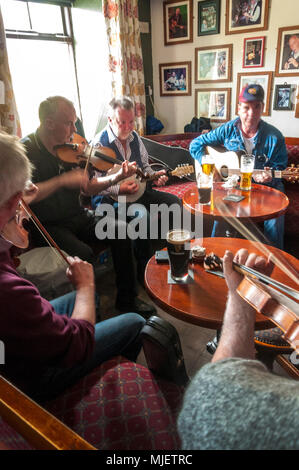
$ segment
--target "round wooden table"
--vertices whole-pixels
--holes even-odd
[[[187,284],[168,284],[169,263],[157,264],[154,255],[148,262],[145,273],[145,284],[147,292],[156,304],[168,313],[181,320],[204,327],[218,330],[221,328],[227,295],[227,287],[224,279],[205,271],[202,264],[194,263],[189,264],[194,274],[194,282]],[[206,253],[214,252],[221,258],[228,249],[235,253],[241,248],[245,248],[250,252],[261,253],[254,242],[236,238],[204,238],[200,240],[195,240],[191,243],[200,244],[206,248]],[[291,255],[273,247],[267,247],[275,255],[289,263],[298,279],[299,261]],[[271,277],[298,290],[298,285],[276,266]],[[257,312],[255,329],[259,330],[274,327],[273,322]]]
[[[188,190],[186,192],[183,197],[183,204],[185,208],[195,215],[200,213],[218,218],[222,218],[225,215],[228,217],[235,217],[239,219],[243,219],[242,222],[249,218],[252,222],[260,222],[280,216],[286,211],[289,203],[288,197],[283,193],[275,189],[264,185],[256,184],[252,184],[252,191],[243,191],[236,188],[228,189],[224,187],[222,182],[214,182],[211,197],[211,205],[203,205],[198,203],[198,192],[196,184]],[[226,201],[222,198],[229,194],[234,194],[244,196],[243,201],[237,202]],[[217,202],[225,205],[229,212],[223,213],[221,209],[217,206]]]

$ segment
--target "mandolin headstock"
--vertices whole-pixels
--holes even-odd
[[[178,166],[173,170],[171,171],[171,175],[174,176],[181,178],[183,177],[191,174],[194,173],[194,169],[193,165],[186,164],[182,164]]]

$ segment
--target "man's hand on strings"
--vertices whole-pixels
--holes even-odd
[[[155,172],[155,176],[158,177],[155,181],[155,185],[158,186],[164,186],[168,180],[168,176],[166,174],[166,170],[160,170]]]
[[[239,264],[244,265],[262,273],[268,276],[270,276],[273,270],[274,266],[273,262],[270,260],[270,256],[268,259],[255,253],[250,253],[250,255],[246,249],[240,249],[235,256],[230,251],[226,251],[223,260],[223,270],[225,277],[226,282],[230,293],[235,293],[237,288],[243,279],[243,275],[234,270],[233,265],[233,261]]]
[[[271,181],[272,179],[271,171],[270,167],[265,167],[263,171],[254,175],[253,176],[254,181],[258,183],[267,183]]]

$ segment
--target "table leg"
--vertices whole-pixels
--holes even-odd
[[[209,353],[213,355],[215,352],[217,348],[219,342],[221,331],[222,330],[218,330],[217,329],[215,338],[207,343],[206,348]]]

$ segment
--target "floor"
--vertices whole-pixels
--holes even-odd
[[[207,343],[215,337],[215,331],[210,329],[204,328],[186,323],[171,316],[161,309],[156,306],[158,315],[171,323],[177,330],[180,337],[187,372],[190,378],[205,364],[210,362],[212,356],[206,349]],[[118,314],[118,311],[114,308],[115,288],[113,268],[110,260],[106,266],[105,275],[99,276],[97,284],[97,290],[100,295],[101,301],[101,310],[102,320]],[[274,372],[280,375],[287,376],[285,370],[278,364],[274,362]],[[144,289],[140,287],[139,297],[148,303],[152,303]],[[142,352],[138,358],[139,363],[146,365],[146,361]]]

